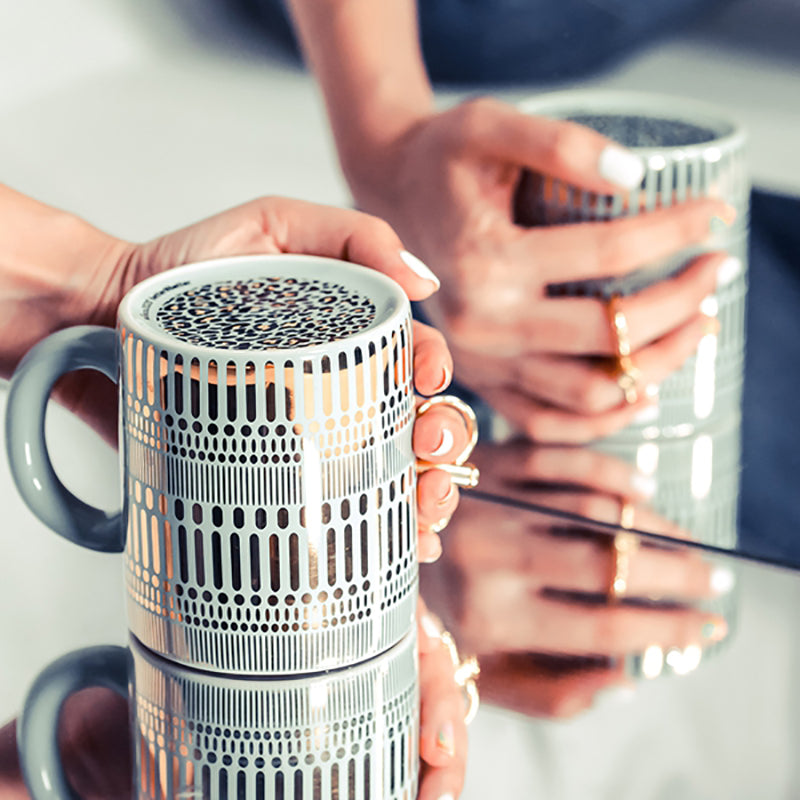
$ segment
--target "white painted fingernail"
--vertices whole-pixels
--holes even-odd
[[[717,287],[723,287],[733,282],[739,275],[742,271],[742,264],[741,260],[735,257],[727,257],[720,265],[717,272]]]
[[[401,250],[400,256],[404,263],[420,278],[433,282],[438,290],[441,284],[438,278],[430,269],[426,264],[407,250]]]
[[[632,488],[639,494],[649,499],[655,495],[657,487],[657,482],[653,477],[641,474],[642,473],[634,473],[631,479]]]
[[[452,793],[448,792],[447,793],[440,795],[439,799],[437,800],[455,800],[454,796]]]
[[[639,186],[644,176],[645,169],[642,159],[633,153],[617,145],[609,144],[601,153],[598,164],[599,173],[605,179],[626,189],[633,189]]]
[[[443,376],[442,380],[438,386],[434,390],[434,394],[437,394],[444,390],[449,384],[451,379],[451,375],[449,370],[447,366],[443,366]]]
[[[445,495],[436,502],[440,506],[446,506],[452,499],[456,492],[456,486],[451,482],[447,491]]]
[[[644,408],[635,415],[633,419],[633,423],[639,425],[648,423],[656,420],[659,415],[659,407],[656,405],[652,405]]]
[[[656,383],[651,383],[646,386],[645,391],[646,396],[651,399],[657,398],[659,394],[659,387]]]
[[[712,570],[709,581],[711,590],[718,595],[728,594],[735,586],[736,580],[734,572],[728,567],[717,565]]]
[[[431,455],[436,457],[444,455],[452,449],[454,442],[454,437],[452,433],[447,427],[442,430],[442,438],[440,444],[435,450],[431,452]]]
[[[717,298],[713,295],[709,295],[702,300],[700,304],[700,311],[707,316],[712,317],[716,317],[718,313],[719,309]]]
[[[636,689],[628,686],[616,686],[608,688],[601,696],[604,704],[616,705],[621,704],[629,704],[636,697]]]
[[[432,639],[439,639],[441,636],[441,631],[435,620],[428,614],[423,614],[420,621],[421,626],[426,636]]]

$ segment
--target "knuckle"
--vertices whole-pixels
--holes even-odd
[[[365,225],[368,229],[369,234],[382,242],[390,242],[394,243],[398,238],[396,233],[390,224],[381,218],[371,215],[365,214]]]
[[[619,615],[612,613],[599,613],[596,617],[594,628],[594,636],[592,642],[592,647],[595,653],[607,653],[613,655],[620,654],[623,650],[624,626]]]
[[[542,416],[537,414],[528,419],[525,424],[525,429],[528,435],[533,441],[544,442],[548,441],[550,432],[553,427]]]
[[[581,383],[574,391],[574,401],[579,411],[590,414],[599,414],[609,409],[609,395],[607,381],[597,376],[593,376]]]
[[[563,167],[569,164],[571,154],[577,149],[585,149],[584,144],[586,133],[581,127],[574,123],[568,122],[561,122],[553,128],[548,150],[551,161],[555,167]]]

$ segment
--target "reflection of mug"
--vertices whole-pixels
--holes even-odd
[[[315,676],[264,679],[225,677],[195,671],[154,656],[131,637],[130,648],[98,647],[77,651],[55,662],[38,677],[28,696],[19,726],[20,756],[25,780],[34,800],[77,797],[69,788],[61,764],[55,732],[61,707],[69,694],[92,685],[108,686],[130,699],[134,764],[134,797],[143,800],[171,800],[185,797],[302,800],[306,798],[406,798],[416,796],[418,765],[418,694],[416,672],[415,634],[411,633],[386,653],[359,666]]]
[[[704,310],[716,314],[721,324],[719,335],[704,338],[696,354],[661,384],[657,406],[619,435],[623,437],[686,436],[722,414],[738,411],[741,397],[744,350],[744,309],[746,281],[749,187],[744,158],[745,134],[715,109],[688,100],[634,92],[583,91],[550,93],[522,103],[520,109],[527,113],[570,120],[594,129],[629,148],[643,159],[645,174],[640,188],[609,196],[581,190],[556,180],[528,172],[522,179],[515,202],[517,221],[524,225],[548,225],[584,221],[601,221],[639,214],[706,196],[720,197],[738,211],[733,227],[715,232],[704,245],[686,249],[659,263],[647,265],[628,276],[570,282],[550,286],[551,295],[591,295],[607,300],[616,295],[629,295],[679,272],[699,253],[721,249],[733,256],[721,273],[718,291]]]
[[[50,527],[75,542],[101,551],[125,551],[129,627],[144,645],[169,658],[213,670],[265,674],[306,672],[351,664],[385,651],[412,628],[416,593],[416,541],[415,464],[411,440],[414,411],[410,309],[406,297],[395,283],[374,271],[329,259],[299,256],[254,256],[217,260],[176,269],[140,283],[121,301],[118,330],[82,326],[57,333],[37,346],[19,366],[9,393],[7,441],[14,479],[29,507]],[[119,378],[124,511],[112,517],[75,499],[53,473],[43,436],[43,417],[50,386],[63,372],[89,367]]]
[[[675,535],[674,525],[694,542],[735,551],[738,541],[737,519],[741,466],[740,415],[731,415],[718,420],[692,436],[678,438],[660,438],[650,441],[638,441],[611,439],[596,443],[591,448],[610,454],[634,467],[637,473],[652,482],[654,493],[648,500],[648,506],[670,524],[665,530],[644,526],[648,533]],[[635,518],[631,522],[637,529],[643,526]]]

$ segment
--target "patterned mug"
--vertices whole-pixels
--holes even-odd
[[[117,330],[88,326],[59,331],[31,350],[12,379],[7,408],[7,443],[12,473],[23,498],[38,517],[64,537],[97,551],[124,552],[129,629],[145,646],[170,659],[215,671],[250,674],[294,674],[351,665],[386,651],[413,628],[417,585],[416,464],[411,442],[414,408],[411,308],[399,285],[373,270],[326,258],[283,255],[228,258],[178,268],[145,280],[130,291],[119,306]],[[62,485],[51,466],[42,429],[50,387],[63,372],[90,367],[119,382],[123,510],[111,516],[80,501]]]
[[[91,686],[107,686],[129,699],[134,768],[132,796],[140,800],[175,800],[197,796],[211,800],[307,800],[336,797],[351,800],[403,800],[417,796],[419,727],[416,636],[413,631],[387,652],[364,664],[315,676],[259,678],[215,675],[187,668],[156,656],[131,637],[128,648],[107,646],[82,649],[55,661],[40,674],[29,692],[19,724],[18,739],[23,776],[34,800],[80,800],[67,781],[58,749],[57,724],[62,705],[72,693]]]

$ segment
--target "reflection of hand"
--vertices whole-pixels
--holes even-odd
[[[132,764],[128,703],[110,689],[92,688],[78,692],[67,699],[60,719],[59,744],[67,779],[78,795],[85,800],[123,800],[133,797],[131,784]],[[29,800],[17,759],[16,736],[16,721],[0,729],[0,796],[5,800]]]
[[[90,800],[122,800],[132,797],[130,781],[132,772],[128,703],[109,689],[91,688],[77,693],[67,700],[62,713],[59,740],[67,778],[80,797]],[[437,800],[449,792],[455,797],[460,793],[465,774],[467,739],[462,691],[454,682],[453,665],[446,647],[431,629],[431,619],[421,601],[418,610],[420,705],[420,753],[421,761],[420,800]],[[16,757],[16,723],[12,722],[0,730],[0,796],[5,800],[29,800]]]
[[[690,539],[690,534],[676,524],[653,511],[648,504],[655,491],[654,479],[641,473],[632,465],[614,456],[585,447],[538,446],[518,439],[502,444],[480,443],[473,458],[481,469],[481,488],[490,493],[573,514],[595,521],[614,525],[621,524],[623,514],[627,514],[626,526],[679,539]]]
[[[616,221],[524,229],[513,224],[513,195],[524,167],[596,192],[616,192],[625,176],[601,167],[609,162],[609,140],[575,124],[527,116],[498,101],[481,99],[421,119],[370,159],[361,154],[344,165],[359,206],[386,218],[407,242],[441,276],[444,290],[429,302],[430,313],[452,346],[459,377],[532,438],[544,441],[585,441],[625,427],[649,399],[628,407],[607,363],[614,350],[604,307],[598,300],[578,297],[549,297],[546,288],[551,283],[623,275],[709,237],[712,216],[731,221],[732,210],[717,200],[704,200]],[[700,302],[715,290],[720,254],[699,258],[682,274],[619,302],[628,319],[636,366],[641,372],[642,386],[658,384],[690,356],[711,323],[700,311]],[[628,173],[628,188],[642,177]]]
[[[622,660],[656,646],[663,650],[707,647],[727,636],[727,622],[719,615],[704,611],[698,604],[717,595],[727,580],[697,552],[643,543],[629,555],[626,599],[611,603],[607,596],[615,565],[611,537],[574,524],[557,527],[553,518],[467,499],[448,530],[445,559],[422,574],[423,593],[431,606],[444,618],[464,651],[478,654],[481,664],[480,688],[484,698],[534,713],[569,715],[589,706],[598,689],[626,682]],[[448,572],[446,581],[438,569]]]
[[[440,800],[449,795],[455,798],[460,794],[465,776],[467,752],[467,729],[464,721],[465,707],[462,691],[455,681],[454,668],[450,653],[441,638],[441,631],[437,622],[428,612],[421,598],[418,603],[418,640],[420,664],[420,747],[421,767],[419,800]]]

